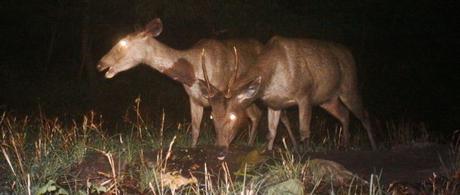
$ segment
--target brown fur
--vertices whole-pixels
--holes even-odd
[[[196,79],[193,68],[192,64],[188,61],[185,59],[181,58],[175,62],[172,67],[169,68],[164,70],[163,73],[167,75],[171,78],[175,80],[188,86],[192,86]]]
[[[225,89],[230,78],[229,72],[232,72],[234,62],[233,47],[241,48],[240,54],[241,74],[247,70],[249,65],[253,65],[257,56],[262,48],[262,44],[255,40],[227,40],[223,41],[208,39],[201,40],[192,47],[186,50],[177,50],[166,45],[157,40],[156,37],[160,35],[163,29],[162,21],[157,18],[149,22],[141,32],[134,32],[124,37],[105,55],[102,58],[97,66],[98,71],[105,71],[105,78],[111,78],[115,76],[119,73],[130,69],[140,64],[145,64],[154,69],[157,70],[182,83],[186,91],[189,96],[192,126],[192,146],[196,145],[198,140],[204,107],[210,106],[208,100],[199,88],[196,81],[203,78],[203,73],[201,69],[201,63],[200,54],[203,49],[206,51],[206,62],[208,66],[209,76],[209,80],[220,90]],[[254,104],[252,108],[247,108],[247,115],[252,122],[251,131],[254,133],[260,119],[259,109]]]
[[[239,76],[230,90],[233,94],[227,99],[214,97],[210,103],[213,109],[224,111],[215,123],[216,128],[221,127],[221,132],[217,134],[222,136],[220,145],[228,147],[232,140],[236,131],[240,127],[236,120],[230,120],[230,114],[234,119],[244,115],[243,111],[257,99],[261,99],[269,108],[268,113],[269,122],[268,149],[272,149],[280,116],[282,109],[297,105],[299,109],[299,118],[300,140],[307,142],[310,137],[310,126],[312,106],[320,106],[338,119],[342,126],[344,134],[342,138],[343,145],[349,145],[349,112],[353,113],[362,123],[368,134],[372,149],[376,148],[369,119],[361,101],[357,88],[356,67],[350,51],[341,45],[329,42],[310,39],[292,39],[277,36],[271,39],[257,59],[257,64]],[[223,95],[223,91],[217,94]]]

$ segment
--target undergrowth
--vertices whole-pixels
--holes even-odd
[[[44,116],[19,118],[3,113],[0,119],[0,142],[1,146],[0,165],[0,193],[31,194],[127,194],[177,194],[269,194],[277,190],[271,186],[291,180],[293,185],[299,187],[303,193],[352,194],[386,194],[379,175],[372,175],[367,178],[360,178],[346,172],[317,172],[318,163],[325,163],[333,168],[337,166],[331,162],[315,161],[306,161],[283,140],[281,149],[275,151],[278,157],[270,160],[254,169],[244,165],[243,174],[234,176],[224,162],[222,165],[223,175],[217,178],[209,172],[204,164],[204,179],[186,178],[166,169],[173,148],[187,148],[190,144],[190,125],[186,123],[172,124],[165,124],[165,114],[157,125],[143,119],[139,111],[139,99],[132,110],[133,119],[125,118],[124,133],[107,134],[102,117],[92,112],[69,124],[64,124],[57,118],[51,119]],[[401,123],[387,122],[388,136],[386,143],[405,144],[415,142],[413,134],[414,129],[426,133],[415,137],[427,140],[428,132],[423,124],[411,124],[405,121]],[[337,149],[340,136],[340,128],[329,129],[325,123],[320,122],[316,124],[317,134],[326,135],[313,140],[312,152]],[[452,148],[453,161],[447,166],[449,174],[458,174],[459,163],[458,140]],[[100,159],[103,172],[96,170],[85,170],[84,164],[88,160],[88,156],[93,156],[93,159]],[[364,131],[353,139],[356,150],[361,145],[366,144]],[[213,135],[202,133],[200,140],[201,145],[212,145]],[[82,174],[91,174],[100,179],[82,180]],[[156,156],[150,156],[148,160],[144,154],[154,150],[159,150]],[[340,183],[336,182],[339,177]]]

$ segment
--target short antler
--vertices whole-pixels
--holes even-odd
[[[211,88],[209,79],[207,73],[205,62],[205,49],[203,48],[201,53],[201,57],[202,67],[204,78],[207,86],[208,96],[209,98],[211,95]]]
[[[235,65],[235,71],[232,78],[230,79],[228,84],[227,89],[225,96],[226,98],[230,98],[231,96],[231,88],[234,83],[236,80],[238,75],[239,63],[238,52],[236,47],[234,45],[233,50],[234,48]]]

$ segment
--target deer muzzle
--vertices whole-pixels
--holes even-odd
[[[106,63],[102,61],[99,61],[97,67],[98,71],[102,72],[103,71],[107,69],[108,67],[109,69],[109,65]]]
[[[218,146],[217,149],[218,149],[217,152],[217,159],[220,160],[224,160],[228,153],[228,145],[227,147],[223,146]]]

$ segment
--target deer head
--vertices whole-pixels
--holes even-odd
[[[148,40],[158,36],[161,34],[163,27],[161,20],[158,17],[147,24],[142,31],[132,33],[124,37],[104,56],[102,58],[96,68],[100,71],[106,70],[105,75],[106,78],[111,78],[120,72],[127,70],[143,62],[147,55],[146,46],[148,44]]]
[[[216,145],[225,149],[227,149],[235,137],[239,129],[247,123],[247,119],[246,108],[256,99],[259,89],[261,81],[261,76],[255,79],[242,85],[238,85],[237,81],[238,77],[238,53],[236,48],[234,46],[235,64],[235,71],[230,79],[226,91],[221,91],[219,90],[209,82],[204,61],[204,51],[202,54],[202,65],[204,77],[205,80],[199,80],[200,89],[202,94],[208,94],[206,96],[212,109],[212,116],[217,138],[216,141]]]

